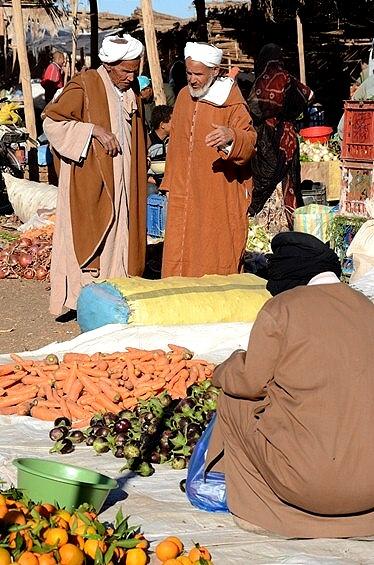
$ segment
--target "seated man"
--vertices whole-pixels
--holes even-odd
[[[374,426],[374,305],[364,296],[339,281],[340,265],[337,255],[320,241],[308,234],[286,232],[278,234],[272,241],[273,255],[269,255],[267,288],[274,297],[265,304],[254,323],[247,351],[236,351],[214,373],[213,384],[222,388],[218,403],[217,418],[207,455],[207,468],[225,472],[228,506],[240,526],[253,531],[262,528],[285,536],[306,538],[367,536],[374,534],[374,444],[372,437]]]

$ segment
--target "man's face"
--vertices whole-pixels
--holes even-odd
[[[119,90],[124,91],[128,91],[136,77],[138,76],[140,63],[140,59],[135,59],[133,60],[121,61],[116,63],[110,64],[104,64],[104,66],[107,71],[112,82]]]
[[[62,53],[58,53],[56,58],[55,60],[57,64],[61,67],[64,66],[65,60],[64,55]]]
[[[142,89],[140,93],[143,100],[146,101],[150,100],[153,96],[153,90],[151,86],[147,86],[146,88]]]
[[[198,98],[205,95],[214,80],[217,76],[219,71],[218,67],[212,68],[207,66],[200,62],[194,61],[189,56],[186,60],[186,65],[187,81],[191,96]]]

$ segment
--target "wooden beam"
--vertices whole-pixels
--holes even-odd
[[[90,43],[91,57],[91,68],[96,69],[100,64],[98,53],[98,5],[97,0],[90,0],[90,23],[91,39]]]
[[[73,22],[72,33],[72,42],[71,65],[71,78],[75,75],[76,66],[77,48],[77,36],[78,20],[77,16],[78,10],[78,0],[71,0],[71,10]]]
[[[152,0],[141,0],[141,7],[143,19],[143,23],[145,40],[148,60],[152,82],[154,97],[156,105],[166,104],[166,99],[163,87],[163,82],[160,65],[154,21],[154,17],[152,5]]]
[[[299,72],[300,80],[304,85],[306,82],[305,61],[304,52],[303,29],[302,23],[298,13],[296,16],[297,34],[298,47],[299,63]]]
[[[21,4],[21,0],[12,0],[13,19],[13,23],[16,39],[16,46],[20,69],[24,105],[25,121],[26,128],[31,139],[36,141],[37,136],[34,107],[31,86],[31,79],[28,59]],[[29,147],[28,157],[30,178],[34,179],[38,176],[37,153],[35,147]]]

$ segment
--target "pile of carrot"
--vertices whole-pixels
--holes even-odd
[[[29,415],[39,419],[52,421],[61,416],[65,416],[75,422],[77,428],[87,425],[92,415],[101,411],[108,411],[116,413],[124,409],[133,409],[140,400],[146,400],[166,390],[174,400],[187,397],[187,388],[212,376],[214,366],[203,359],[193,359],[193,353],[184,347],[169,344],[170,351],[129,348],[124,352],[110,354],[96,353],[92,355],[76,353],[65,353],[61,362],[56,355],[49,355],[43,360],[24,359],[15,354],[11,355],[12,363],[0,366],[0,415]]]

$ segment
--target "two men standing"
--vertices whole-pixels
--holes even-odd
[[[146,230],[146,149],[142,104],[136,79],[144,46],[130,35],[105,37],[99,54],[102,64],[97,71],[91,70],[76,76],[70,81],[56,101],[46,107],[44,128],[50,143],[60,157],[59,192],[51,271],[51,312],[58,315],[64,306],[75,310],[80,287],[96,278],[122,277],[142,274],[145,266]],[[250,176],[247,164],[253,152],[256,137],[246,105],[233,79],[218,77],[222,51],[208,44],[188,43],[185,51],[188,85],[179,94],[172,119],[170,144],[163,188],[170,191],[163,266],[163,276],[201,276],[207,274],[227,274],[240,272],[247,232],[247,211],[250,201]]]

